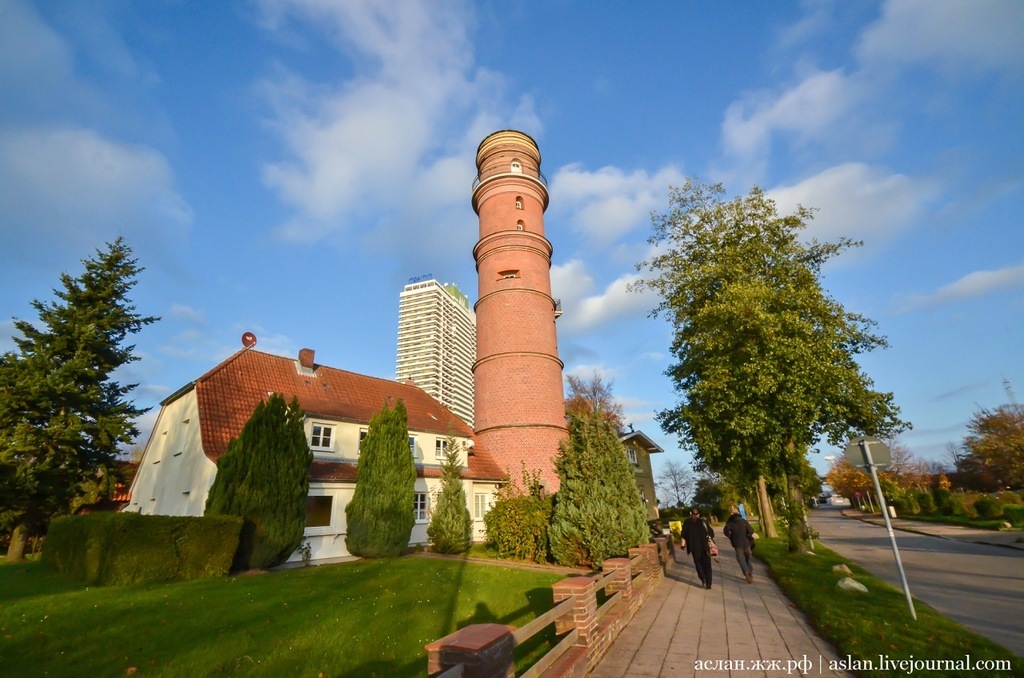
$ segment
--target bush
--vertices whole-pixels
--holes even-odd
[[[555,463],[561,482],[555,501],[550,530],[550,547],[552,555],[560,565],[597,567],[606,558],[627,555],[629,549],[650,541],[645,511],[632,466],[613,426],[599,413],[569,415],[569,436],[560,444]]]
[[[922,490],[916,493],[915,498],[918,504],[921,514],[928,515],[934,515],[937,511],[936,503],[931,492],[926,490]]]
[[[898,515],[916,515],[920,513],[921,509],[917,501],[915,494],[908,493],[904,495],[893,499],[892,504]]]
[[[952,494],[949,489],[939,487],[935,487],[932,492],[937,513],[944,515],[949,515],[948,510],[950,498]]]
[[[973,509],[977,512],[978,516],[984,519],[996,519],[1003,516],[1003,507],[999,500],[989,495],[982,495],[974,502]]]
[[[508,485],[500,490],[495,502],[484,518],[488,543],[494,546],[500,558],[522,560],[538,563],[549,562],[549,540],[548,533],[553,507],[553,498],[540,496],[540,484],[523,480],[527,490],[523,494],[514,486]]]
[[[1003,505],[1003,511],[1004,517],[1009,523],[1015,527],[1024,527],[1024,505],[1019,504],[1015,505]]]
[[[1017,505],[1024,504],[1024,501],[1019,493],[1008,491],[998,493],[997,497],[1001,504],[1006,505]]]
[[[409,446],[406,408],[403,400],[398,400],[393,408],[386,403],[370,420],[367,434],[363,440],[357,467],[357,481],[352,500],[345,507],[347,524],[346,547],[351,554],[368,558],[400,556],[408,547],[415,520],[414,513],[416,470]]]
[[[449,435],[446,442],[446,450],[442,466],[441,481],[441,489],[427,529],[427,533],[434,551],[447,554],[463,553],[469,549],[472,543],[472,522],[461,477],[460,452],[465,448],[456,442],[453,435]]]
[[[234,516],[200,517],[144,516],[134,513],[97,513],[58,519],[51,522],[42,555],[44,565],[64,575],[84,582],[89,585],[116,585],[221,576],[228,573],[238,545],[243,519]]]
[[[976,511],[968,504],[966,495],[958,492],[956,493],[951,493],[945,503],[945,507],[942,515],[972,518],[978,517]]]
[[[265,569],[285,562],[302,542],[307,516],[307,497],[309,489],[308,469],[313,458],[304,431],[304,415],[295,397],[289,405],[280,394],[274,394],[259,403],[237,437],[230,440],[226,453],[217,461],[217,472],[206,501],[206,515],[240,516],[244,522],[233,567],[237,570]]]

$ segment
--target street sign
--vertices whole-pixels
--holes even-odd
[[[850,440],[844,452],[845,459],[855,468],[868,469],[868,461],[861,446],[861,442],[870,448],[870,456],[874,466],[882,468],[887,467],[891,461],[891,453],[889,447],[882,441],[877,438],[866,436],[861,436]]]

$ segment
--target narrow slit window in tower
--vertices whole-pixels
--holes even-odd
[[[525,227],[524,223],[522,220],[518,220],[516,226],[516,230],[521,231],[523,231]]]
[[[513,173],[522,173],[522,167],[520,161],[516,160],[512,160],[510,170]]]
[[[517,196],[515,202],[515,206],[517,210],[522,210],[523,208],[523,200],[521,196]]]

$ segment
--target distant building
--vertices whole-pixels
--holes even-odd
[[[310,466],[305,536],[315,560],[347,556],[345,507],[354,494],[360,446],[372,415],[389,402],[403,401],[407,410],[410,454],[416,467],[415,502],[409,509],[417,516],[410,536],[412,545],[428,544],[427,529],[432,502],[440,489],[441,465],[450,433],[461,444],[460,460],[467,505],[474,522],[474,540],[481,541],[485,535],[483,519],[503,478],[503,470],[476,440],[469,426],[418,387],[315,364],[313,350],[303,348],[296,359],[262,353],[250,348],[238,352],[165,399],[135,476],[125,510],[146,515],[203,516],[208,493],[217,472],[217,461],[251,416],[257,404],[271,393],[281,393],[289,403],[295,396],[305,414],[305,431],[314,460]],[[289,560],[300,561],[298,551]]]
[[[440,284],[436,279],[407,284],[400,295],[396,376],[399,381],[410,380],[471,426],[473,422],[474,385],[473,376],[473,365],[476,355],[476,320],[467,297],[453,284]]]
[[[648,519],[653,520],[659,518],[659,511],[656,498],[656,490],[650,455],[656,453],[665,452],[661,447],[645,434],[639,431],[631,431],[619,437],[625,448],[627,456],[634,470],[636,482],[644,504]]]

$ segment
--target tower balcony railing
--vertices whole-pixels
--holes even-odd
[[[538,170],[536,176],[525,172],[519,173],[505,172],[488,175],[487,179],[502,176],[525,176],[537,180],[546,188],[548,187],[548,183],[544,173]],[[475,191],[478,186],[485,180],[478,174],[475,178],[472,185],[472,191]]]

